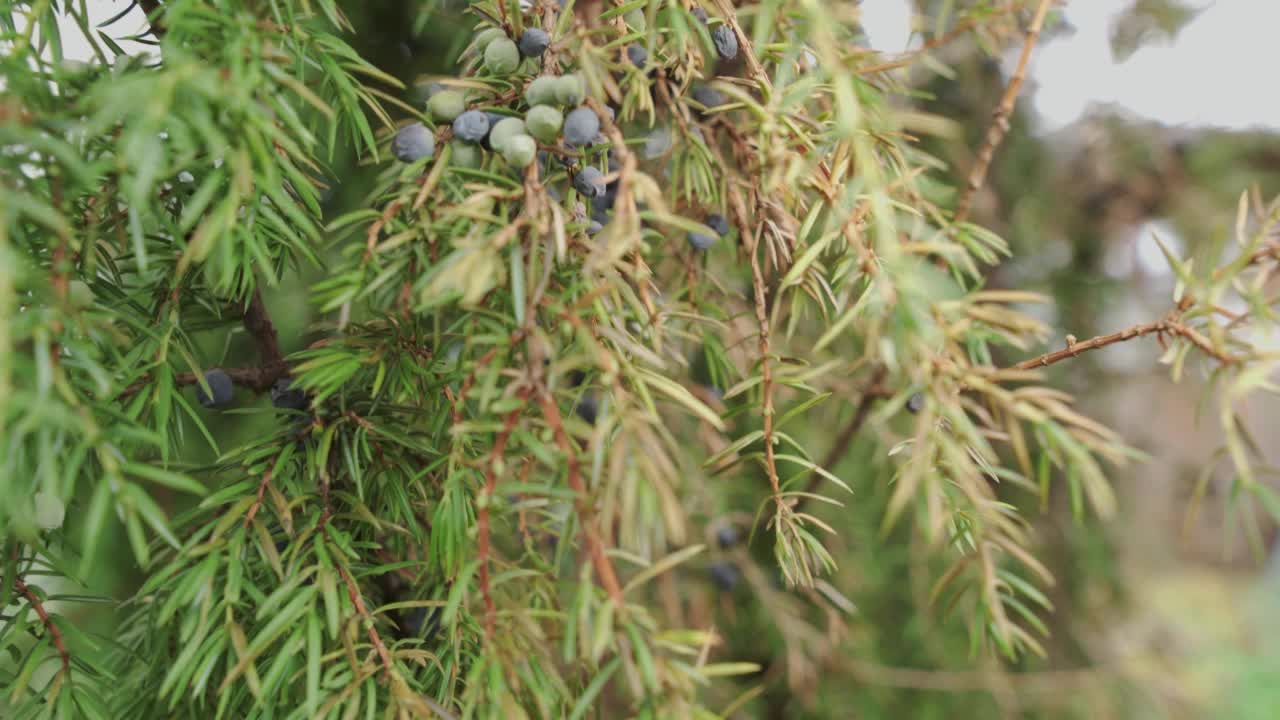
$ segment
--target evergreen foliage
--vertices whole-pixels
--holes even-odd
[[[948,120],[911,109],[908,89],[871,73],[851,5],[812,0],[565,2],[474,1],[464,8],[468,42],[428,101],[362,57],[350,44],[354,28],[336,0],[173,0],[147,3],[156,53],[130,58],[75,0],[1,3],[0,192],[0,609],[0,709],[11,718],[536,717],[714,718],[751,710],[779,688],[811,688],[861,618],[837,566],[861,552],[883,553],[886,586],[905,552],[926,554],[928,607],[945,629],[936,641],[1012,663],[1042,651],[1051,574],[1036,556],[1026,512],[1051,493],[1066,493],[1082,523],[1116,507],[1106,469],[1136,457],[1113,432],[1077,412],[1027,357],[1050,332],[1023,307],[1045,299],[1028,291],[987,287],[987,271],[1009,254],[1005,239],[951,213],[964,184],[915,140],[953,141]],[[1250,223],[1242,203],[1238,255],[1175,264],[1182,284],[1169,316],[1129,336],[1159,335],[1175,372],[1201,356],[1232,399],[1265,384],[1266,359],[1242,340],[1247,325],[1215,322],[1216,299],[1233,287],[1262,321],[1273,311],[1260,283],[1275,252],[1265,209]],[[109,636],[77,628],[65,607],[112,600],[90,580],[122,527],[141,587],[113,608],[120,622]],[[277,289],[303,283],[315,314],[303,337],[281,337],[290,306],[269,301]],[[87,65],[65,61],[55,15],[70,16],[95,54]],[[1274,502],[1250,472],[1248,437],[1227,433],[1241,487]],[[986,2],[969,2],[938,26],[1013,22]],[[353,147],[368,184],[346,188],[329,163]],[[458,4],[424,3],[422,17],[459,16]],[[359,199],[335,213],[333,188]],[[815,714],[850,717],[835,699]]]

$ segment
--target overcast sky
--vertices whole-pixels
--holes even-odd
[[[1077,120],[1094,103],[1115,103],[1138,114],[1171,124],[1203,124],[1237,128],[1261,126],[1280,127],[1280,102],[1263,83],[1280,58],[1276,34],[1280,26],[1280,0],[1192,0],[1203,11],[1180,33],[1174,46],[1146,46],[1120,65],[1112,61],[1109,43],[1109,29],[1113,15],[1131,3],[1120,0],[1070,0],[1064,11],[1076,31],[1072,36],[1059,37],[1039,48],[1032,60],[1031,75],[1036,84],[1032,101],[1048,131]],[[910,30],[906,0],[863,0],[863,16],[874,45],[888,51],[902,49]]]
[[[1071,36],[1059,37],[1039,48],[1032,62],[1032,104],[1040,114],[1043,130],[1054,130],[1079,118],[1093,103],[1115,103],[1135,113],[1170,124],[1205,124],[1236,128],[1260,126],[1280,128],[1280,102],[1263,81],[1269,80],[1266,70],[1280,65],[1280,43],[1275,42],[1280,23],[1280,0],[1197,0],[1203,11],[1181,34],[1173,47],[1147,46],[1119,65],[1113,62],[1108,42],[1110,20],[1117,11],[1130,3],[1126,0],[1071,0],[1064,11],[1077,31]],[[909,37],[908,0],[862,0],[863,18],[874,45],[885,51],[901,50]],[[132,0],[96,0],[87,4],[100,20],[110,17]],[[117,37],[142,28],[142,12],[136,8],[129,17],[107,30]],[[67,30],[68,55],[87,57],[88,51],[76,31]]]

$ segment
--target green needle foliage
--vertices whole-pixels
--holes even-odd
[[[130,58],[76,1],[0,2],[0,531],[4,552],[0,589],[0,709],[11,718],[720,717],[754,709],[780,688],[809,689],[840,656],[847,628],[865,622],[847,595],[869,593],[839,571],[853,540],[888,559],[923,549],[930,600],[910,613],[939,615],[940,641],[1011,661],[1042,651],[1051,574],[1036,557],[1023,501],[1065,491],[1082,519],[1116,509],[1105,470],[1134,456],[1112,432],[1082,415],[1023,360],[1049,331],[1018,308],[1044,299],[1027,291],[985,288],[986,272],[1009,253],[1004,239],[950,215],[961,181],[918,144],[922,133],[955,143],[948,120],[914,111],[909,87],[862,69],[889,60],[863,49],[854,4],[805,0],[693,3],[664,0],[533,2],[422,3],[416,26],[464,20],[467,43],[438,82],[492,122],[531,114],[525,88],[539,76],[566,76],[544,100],[565,116],[584,108],[601,126],[583,145],[543,126],[538,144],[512,123],[499,148],[461,138],[415,92],[353,50],[354,27],[335,0],[173,0],[147,3],[156,52]],[[1211,279],[1179,262],[1181,303],[1162,329],[1176,369],[1192,349],[1234,374],[1233,398],[1265,377],[1206,308],[1273,249],[1261,223],[1255,241]],[[978,1],[938,21],[1016,43],[1016,20]],[[140,584],[123,600],[92,581],[121,531]],[[397,128],[418,121],[435,135],[434,150],[392,158]],[[281,337],[299,310],[269,298],[301,285],[314,311],[302,337]],[[233,400],[204,409],[195,397],[213,367],[235,382]],[[110,632],[77,627],[75,606],[109,602]],[[521,57],[509,43],[533,26],[551,37],[542,57]],[[87,64],[64,59],[59,26],[77,31],[95,55]],[[605,174],[606,193],[584,198],[572,180],[586,166]],[[736,37],[738,54],[721,60],[711,33]],[[1248,443],[1235,433],[1227,450],[1247,469]],[[1261,320],[1272,312],[1257,283],[1251,307]],[[361,162],[341,174],[333,167],[348,152]],[[641,68],[626,53],[635,45],[648,53]]]

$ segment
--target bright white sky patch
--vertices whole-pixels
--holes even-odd
[[[1280,103],[1267,88],[1264,69],[1280,65],[1280,43],[1276,43],[1276,29],[1280,27],[1280,0],[1198,0],[1202,12],[1183,29],[1173,46],[1147,45],[1123,63],[1114,63],[1110,47],[1111,20],[1130,3],[1119,0],[1072,0],[1064,10],[1075,31],[1072,35],[1058,37],[1038,47],[1031,66],[1033,101],[1047,132],[1075,122],[1095,104],[1114,104],[1136,114],[1168,124],[1208,125],[1235,128],[1280,127]],[[908,0],[865,0],[861,6],[862,18],[873,47],[886,53],[903,50],[911,24]]]
[[[1067,7],[1067,16],[1078,30],[1074,35],[1053,40],[1038,51],[1034,67],[1036,85],[1035,106],[1051,130],[1075,121],[1095,103],[1113,103],[1139,115],[1168,124],[1210,125],[1235,128],[1276,127],[1280,122],[1280,105],[1261,83],[1261,69],[1272,67],[1280,60],[1280,46],[1275,41],[1275,29],[1280,26],[1280,3],[1273,0],[1220,0],[1198,3],[1204,10],[1183,29],[1173,45],[1147,45],[1121,64],[1112,61],[1109,40],[1111,19],[1126,3],[1078,0]]]
[[[123,50],[132,55],[157,52],[156,47],[146,44],[121,40],[119,38],[141,34],[147,30],[146,15],[139,5],[133,4],[133,0],[91,0],[86,3],[91,28],[102,31],[116,41]],[[69,59],[87,61],[93,59],[93,53],[71,15],[62,12],[58,16],[64,54]],[[98,29],[97,25],[110,19],[131,5],[133,6],[126,15],[108,27]],[[111,58],[111,50],[103,45],[104,52]]]
[[[869,38],[871,46],[876,50],[887,53],[896,53],[905,50],[910,39],[911,23],[911,12],[908,0],[869,0],[860,6],[862,26]]]

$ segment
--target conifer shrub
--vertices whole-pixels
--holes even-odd
[[[1257,274],[1274,270],[1273,210],[1242,214],[1235,256],[1173,262],[1181,284],[1165,318],[1039,355],[1051,330],[1024,310],[1039,294],[987,285],[987,273],[1009,255],[1007,241],[967,217],[983,178],[926,155],[917,138],[960,143],[945,119],[922,114],[883,64],[915,62],[866,52],[851,3],[658,0],[423,4],[423,25],[465,18],[465,44],[425,98],[359,55],[351,22],[334,0],[144,1],[156,50],[146,57],[121,57],[73,3],[18,3],[0,16],[8,48],[0,62],[0,410],[0,532],[6,553],[0,595],[5,717],[546,717],[708,718],[733,715],[851,717],[841,693],[854,693],[840,662],[866,636],[916,643],[913,619],[932,617],[936,643],[990,666],[1043,652],[1051,580],[1029,528],[1041,498],[1065,494],[1083,524],[1116,511],[1107,471],[1137,457],[1114,432],[1077,412],[1044,368],[1118,341],[1159,338],[1176,377],[1192,364],[1210,369],[1228,399],[1264,385],[1265,359],[1245,339],[1264,314],[1222,322],[1212,304],[1227,286],[1268,308]],[[1033,44],[1049,3],[1033,2],[1029,33],[978,3],[939,23]],[[1243,490],[1269,501],[1226,399],[1221,401],[1227,451]],[[899,578],[867,580],[909,552],[927,590],[908,599]],[[121,598],[94,571],[119,554],[138,582]],[[57,13],[94,49],[91,63],[62,58]],[[78,626],[76,608],[98,598],[110,611],[107,634]],[[890,629],[872,614],[886,597],[907,620]],[[340,174],[330,164],[343,151],[359,157],[359,170]],[[996,132],[974,154],[980,161],[1000,143]]]

